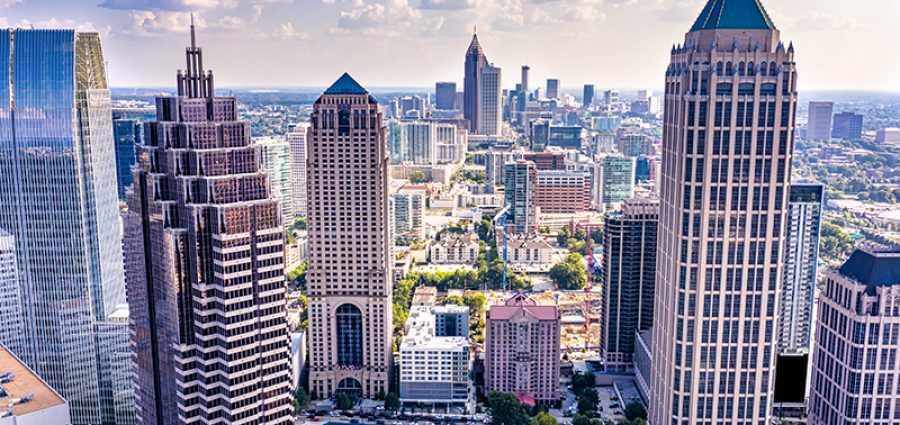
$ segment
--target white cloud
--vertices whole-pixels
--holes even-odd
[[[251,16],[251,22],[256,24],[259,20],[262,14],[263,9],[263,5],[259,4],[254,4],[253,6],[252,4],[253,12]]]
[[[280,24],[278,28],[275,32],[275,36],[280,39],[285,41],[296,40],[304,40],[309,38],[309,33],[295,30],[293,24],[289,22]]]
[[[357,32],[364,35],[393,36],[401,36],[403,29],[407,29],[422,18],[422,11],[410,6],[408,0],[386,0],[382,2],[374,2],[355,7],[347,11],[340,11],[337,26],[330,31],[334,34],[347,34]]]
[[[868,26],[861,23],[857,17],[851,16],[842,16],[813,11],[794,20],[785,23],[785,27],[789,28],[793,31],[798,32],[832,31],[843,31],[852,32],[868,28]]]
[[[173,11],[187,11],[201,9],[210,9],[219,8],[234,9],[238,4],[238,0],[105,0],[98,6],[111,9],[136,10],[148,11],[150,10]]]
[[[0,10],[13,5],[22,3],[22,0],[0,0]]]
[[[69,19],[64,19],[52,18],[44,20],[35,21],[31,21],[27,19],[23,19],[16,22],[10,21],[5,17],[0,17],[0,28],[10,27],[17,28],[25,28],[52,29],[67,28],[82,32],[96,32],[104,36],[108,36],[111,32],[111,27],[107,26],[97,26],[91,21],[83,21],[81,22]]]
[[[420,8],[425,9],[448,10],[462,10],[471,9],[477,6],[478,4],[477,0],[422,0]]]

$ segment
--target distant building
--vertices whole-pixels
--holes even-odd
[[[293,223],[294,213],[293,193],[294,189],[292,171],[291,145],[287,139],[280,137],[261,137],[254,140],[260,147],[260,160],[268,176],[270,193],[278,200],[283,224],[287,226]]]
[[[876,131],[876,142],[880,144],[896,145],[900,145],[900,128],[882,128]]]
[[[621,117],[609,116],[604,117],[591,117],[592,124],[592,128],[599,131],[604,132],[614,132],[618,130],[621,125]]]
[[[425,237],[424,214],[426,198],[426,186],[412,186],[408,185],[400,188],[395,193],[391,194],[392,204],[392,218],[394,221],[394,226],[395,236],[399,238],[408,238],[416,240],[423,240]]]
[[[478,134],[483,135],[498,135],[502,134],[502,125],[503,121],[502,116],[503,111],[502,104],[503,94],[501,73],[501,69],[490,64],[481,69],[481,91],[479,96],[481,107],[480,111],[481,115],[479,121]]]
[[[640,156],[636,158],[635,167],[635,183],[642,182],[654,182],[656,177],[656,162],[652,156]]]
[[[529,91],[529,77],[530,67],[527,65],[522,65],[521,70],[521,91],[526,94],[526,98]]]
[[[482,71],[488,64],[487,59],[477,39],[477,34],[473,34],[473,36],[465,56],[464,90],[463,95],[464,99],[463,108],[464,117],[469,123],[469,134],[480,134],[482,111]]]
[[[624,155],[631,157],[637,157],[643,155],[654,155],[652,141],[647,135],[634,133],[628,133],[621,136],[618,141],[618,151]]]
[[[556,99],[560,98],[560,79],[547,79],[546,84],[546,97],[549,99]]]
[[[132,186],[133,181],[131,167],[137,162],[136,151],[136,145],[143,143],[143,123],[155,119],[155,110],[151,108],[112,108],[112,114],[113,136],[115,144],[116,167],[119,197],[120,201],[125,199],[125,191]]]
[[[517,294],[502,304],[492,306],[487,310],[485,330],[485,393],[496,391],[513,393],[523,402],[530,405],[541,404],[553,404],[559,401],[560,391],[560,315],[557,307],[552,305],[537,305],[535,301],[522,294]]]
[[[438,306],[432,307],[431,311],[434,316],[435,324],[435,336],[440,337],[461,337],[468,338],[469,334],[469,307],[449,304],[451,305]]]
[[[577,171],[542,170],[537,170],[536,177],[535,203],[542,214],[569,214],[587,211],[591,205],[591,179],[589,173]]]
[[[473,413],[474,405],[474,393],[471,376],[473,358],[470,352],[468,338],[464,336],[443,336],[438,334],[436,312],[447,311],[445,307],[412,306],[405,327],[405,334],[400,345],[400,371],[399,382],[401,403],[412,405],[426,405],[445,408],[454,407],[463,407],[466,413]],[[468,307],[453,306],[466,311],[463,315],[468,316]]]
[[[538,233],[530,233],[532,234],[511,235],[507,236],[508,262],[512,264],[533,265],[550,264],[552,255],[554,248]]]
[[[506,163],[515,161],[515,153],[508,150],[497,150],[491,149],[486,154],[485,163],[486,177],[486,181],[494,186],[501,186],[505,184],[505,167]]]
[[[605,219],[602,282],[604,306],[601,310],[600,335],[601,354],[608,369],[623,371],[632,367],[636,333],[649,330],[652,326],[654,303],[654,292],[656,273],[656,251],[659,216],[659,201],[655,199],[632,198],[624,200],[621,212],[609,213]]]
[[[886,249],[866,247],[855,251],[838,270],[825,270],[825,285],[819,296],[816,329],[808,424],[813,425],[851,424],[896,424],[900,413],[900,400],[894,386],[900,384],[900,367],[897,354],[900,350],[900,252],[897,248]],[[805,386],[805,382],[797,378],[791,386]]]
[[[578,126],[559,126],[549,125],[548,138],[546,146],[554,146],[577,150],[581,150],[583,143],[583,136],[584,132],[582,127]]]
[[[849,140],[854,141],[862,139],[863,125],[863,115],[847,112],[842,112],[844,113],[835,114],[833,120],[832,132],[831,134],[832,138],[837,139]]]
[[[12,352],[8,351],[4,345],[0,343],[0,379],[4,383],[0,387],[0,398],[3,404],[3,409],[0,413],[0,425],[72,425],[68,402]]]
[[[537,230],[538,222],[538,213],[536,201],[537,171],[533,162],[521,160],[505,164],[505,192],[505,205],[509,206],[507,225],[511,226],[514,233],[529,233]]]
[[[535,165],[538,171],[549,171],[554,170],[561,171],[566,170],[566,155],[562,152],[527,152],[522,155],[522,159],[533,162]]]
[[[479,237],[475,234],[459,234],[448,232],[442,233],[441,240],[432,243],[430,249],[430,259],[433,264],[475,264],[477,260],[479,252]]]
[[[14,353],[21,353],[26,349],[25,340],[25,334],[22,299],[24,293],[20,288],[15,238],[4,230],[0,228],[0,343],[7,347]]]
[[[620,94],[618,90],[612,89],[613,90],[608,90],[604,92],[604,102],[608,105],[618,103],[620,102]]]
[[[813,140],[826,141],[830,140],[833,115],[834,102],[822,101],[809,101],[808,113],[807,140]]]
[[[292,388],[297,389],[303,384],[306,372],[307,364],[307,354],[308,350],[307,343],[307,335],[306,331],[300,331],[290,333],[291,343],[292,384]]]
[[[437,82],[435,88],[435,108],[443,110],[452,110],[457,109],[456,102],[456,82]]]
[[[595,89],[594,84],[585,84],[583,88],[583,106],[588,107],[594,103]]]
[[[635,169],[635,158],[615,155],[608,155],[603,158],[602,163],[602,202],[607,208],[628,198],[633,197],[634,193]]]
[[[292,209],[294,216],[301,217],[305,217],[307,213],[307,134],[310,124],[306,121],[293,126],[286,136],[288,142],[290,146],[290,155],[292,191]]]
[[[416,165],[461,164],[465,159],[465,154],[467,147],[467,132],[455,124],[428,120],[389,120],[387,133],[391,162],[398,165],[403,164]]]

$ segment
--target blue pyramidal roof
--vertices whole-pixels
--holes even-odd
[[[327,94],[344,94],[361,95],[368,94],[367,90],[365,89],[348,74],[345,72],[342,76],[329,87],[324,93]]]
[[[709,0],[691,29],[693,31],[712,29],[764,29],[775,30],[775,26],[759,0]]]
[[[870,295],[875,293],[876,287],[900,285],[900,248],[882,250],[872,249],[856,249],[838,271],[843,275],[850,277],[865,285]]]

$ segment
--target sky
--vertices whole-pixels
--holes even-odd
[[[601,88],[661,88],[671,46],[681,42],[707,0],[0,0],[0,27],[74,28],[100,32],[112,87],[173,87],[176,69],[183,68],[191,11],[195,14],[198,44],[204,49],[204,66],[215,71],[217,87],[325,87],[346,71],[368,87],[433,87],[434,81],[456,81],[461,89],[464,55],[474,29],[489,60],[503,69],[503,87],[514,87],[523,64],[531,65],[531,86],[544,86],[546,78],[559,78],[564,88],[576,89],[589,82]],[[900,0],[761,0],[781,33],[782,40],[795,43],[800,90],[859,90],[900,92]]]

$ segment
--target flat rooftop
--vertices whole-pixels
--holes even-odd
[[[8,396],[0,398],[0,406],[7,406],[9,400],[34,394],[33,398],[28,402],[14,404],[11,408],[14,416],[22,416],[53,407],[66,404],[65,400],[45,382],[30,369],[17,357],[4,346],[0,344],[0,376],[10,371],[14,376],[11,381],[0,385],[6,392]]]

